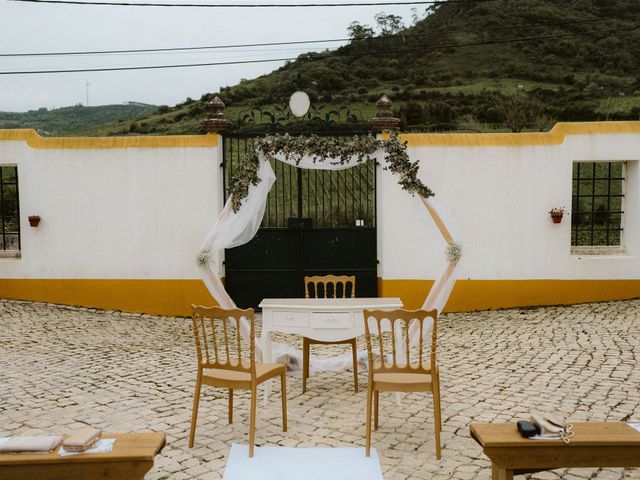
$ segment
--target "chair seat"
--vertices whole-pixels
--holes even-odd
[[[344,340],[330,341],[324,341],[312,339],[313,338],[303,337],[303,344],[305,343],[310,345],[313,344],[338,345],[336,344],[348,344],[357,345],[357,338],[352,338]]]
[[[351,346],[353,361],[354,389],[357,394],[358,390],[358,374],[357,343],[357,339],[356,337],[343,340],[329,341],[317,340],[303,336],[302,388],[302,392],[306,393],[306,386],[310,371],[310,346],[316,344],[330,345],[347,344]]]
[[[374,390],[385,391],[410,392],[427,392],[432,390],[432,377],[430,374],[402,373],[392,372],[394,373],[373,373],[373,386]]]
[[[250,388],[251,384],[251,374],[248,372],[234,370],[220,369],[205,369],[202,378],[203,383],[214,386],[233,388]],[[276,363],[256,363],[256,382],[259,384],[267,380],[287,372],[284,364]]]

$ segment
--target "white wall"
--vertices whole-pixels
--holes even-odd
[[[640,133],[568,135],[561,144],[530,146],[422,146],[409,148],[411,159],[419,159],[421,179],[436,192],[436,202],[453,217],[464,252],[460,267],[460,279],[640,279],[640,168]],[[221,147],[59,149],[30,147],[25,141],[0,141],[0,164],[17,164],[19,174],[22,250],[20,259],[0,258],[0,278],[199,279],[194,259],[222,204]],[[628,160],[625,229],[627,254],[619,256],[578,257],[570,255],[570,217],[553,225],[547,212],[553,207],[571,207],[572,161],[611,161]],[[380,168],[378,178],[379,276],[385,279],[435,279],[445,264],[444,243],[420,201],[401,190],[392,174]],[[40,227],[29,227],[28,215],[41,215]]]
[[[410,158],[420,160],[420,178],[436,193],[435,202],[451,215],[463,248],[459,277],[469,279],[627,279],[640,278],[640,262],[638,258],[640,215],[639,186],[640,134],[593,134],[567,136],[562,144],[538,146],[434,147],[410,147]],[[573,161],[628,161],[626,186],[625,231],[627,254],[612,256],[571,256],[570,217],[565,216],[561,224],[553,224],[548,213],[552,207],[565,207],[571,211],[572,165]],[[437,277],[445,264],[445,245],[421,202],[400,189],[392,175],[382,171],[378,193],[380,276],[386,279],[432,279]]]
[[[100,279],[199,278],[195,257],[221,206],[221,152],[218,147],[168,148],[43,149],[32,148],[22,141],[0,141],[0,165],[18,165],[21,224],[21,259],[0,258],[0,278],[95,278]],[[40,215],[42,219],[38,228],[29,227],[28,215]]]

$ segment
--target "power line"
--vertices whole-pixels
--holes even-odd
[[[417,0],[390,2],[386,1],[378,2],[350,3],[320,3],[298,4],[200,4],[186,3],[182,4],[172,3],[132,2],[109,2],[89,1],[67,0],[9,0],[14,2],[31,3],[98,6],[123,6],[146,7],[184,7],[207,8],[295,8],[318,7],[353,7],[376,6],[433,5],[439,5],[447,3],[478,3],[490,0],[433,0],[429,1],[421,0]]]
[[[91,51],[52,52],[32,53],[22,53],[0,54],[0,57],[19,57],[42,56],[70,56],[85,55],[108,54],[143,53],[185,51],[215,49],[244,48],[266,46],[278,46],[341,42],[351,40],[348,38],[343,39],[309,40],[300,41],[273,42],[246,44],[217,45],[207,46],[183,47],[154,48],[148,49],[135,49],[113,50]]]
[[[639,26],[634,28],[601,30],[586,32],[577,32],[565,34],[548,35],[510,39],[452,44],[442,44],[434,47],[401,49],[385,50],[378,50],[366,52],[356,52],[352,53],[323,55],[316,58],[306,58],[305,61],[315,61],[333,58],[350,57],[359,57],[373,55],[396,53],[406,53],[427,52],[452,48],[491,45],[526,42],[589,35],[624,32],[640,30]],[[144,70],[178,68],[183,68],[245,64],[267,63],[299,60],[297,58],[283,58],[248,60],[239,60],[215,62],[184,64],[111,67],[76,69],[41,70],[23,71],[0,71],[0,75],[52,74],[63,73],[97,72],[114,71]]]
[[[352,42],[379,40],[394,38],[421,38],[432,34],[402,34],[384,35],[362,39],[344,38],[273,42],[202,46],[137,49],[82,51],[15,53],[0,53],[0,57],[24,57],[47,56],[68,56],[125,54],[136,53],[153,53],[185,51],[261,47],[295,45],[327,43]],[[622,19],[618,17],[602,17],[595,19],[560,22],[550,22],[530,24],[524,24],[487,28],[481,30],[485,32],[527,28],[533,28],[541,26],[564,26],[576,24],[598,23],[610,20],[624,20],[628,18],[640,16],[640,14],[631,14]]]

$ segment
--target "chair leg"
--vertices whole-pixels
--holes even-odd
[[[255,440],[256,416],[257,394],[257,390],[254,384],[251,389],[251,395],[250,418],[249,445],[249,457],[253,457],[254,452]]]
[[[374,393],[374,407],[373,405],[374,411],[374,430],[376,430],[377,431],[379,423],[378,422],[379,402],[379,392],[377,389]]]
[[[437,374],[435,391],[437,395],[437,408],[439,424],[439,431],[441,432],[443,431],[442,424],[441,403],[440,387],[440,383],[439,374]]]
[[[231,424],[233,423],[233,389],[229,388],[228,391],[228,423]]]
[[[432,390],[434,407],[434,422],[436,450],[436,457],[439,461],[441,458],[441,436],[442,426],[441,417],[440,402],[439,381],[437,373],[434,377],[434,382],[432,386]]]
[[[303,360],[302,383],[302,392],[305,393],[306,391],[307,378],[309,377],[309,373],[310,369],[309,365],[310,359],[310,343],[307,338],[303,338]]]
[[[199,402],[201,390],[201,378],[200,374],[198,374],[195,388],[192,415],[190,430],[189,444],[189,448],[193,448],[196,427],[198,410],[199,406]]]
[[[358,374],[357,351],[357,340],[355,337],[352,341],[352,347],[353,365],[354,383],[355,393],[358,393],[359,389],[358,380]]]
[[[366,456],[368,457],[370,456],[371,442],[371,416],[373,391],[371,385],[368,385],[367,394],[366,417]]]
[[[286,394],[286,373],[281,374],[281,392],[282,412],[283,428],[283,432],[287,432],[287,417]]]

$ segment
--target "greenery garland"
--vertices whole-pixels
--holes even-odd
[[[397,132],[393,132],[387,140],[380,140],[371,135],[342,138],[321,137],[314,135],[308,137],[284,135],[267,136],[259,140],[256,149],[251,155],[241,158],[238,173],[232,178],[230,192],[232,196],[232,204],[234,212],[238,212],[249,192],[250,185],[256,186],[261,181],[258,175],[260,161],[258,151],[262,153],[267,160],[275,159],[276,154],[284,155],[285,159],[298,165],[304,157],[311,158],[313,162],[327,162],[333,165],[343,165],[355,156],[359,164],[371,160],[375,152],[380,149],[384,151],[385,168],[399,176],[398,184],[412,195],[417,194],[425,198],[434,196],[433,192],[418,179],[419,162],[410,160],[407,151],[406,142],[400,142]]]

